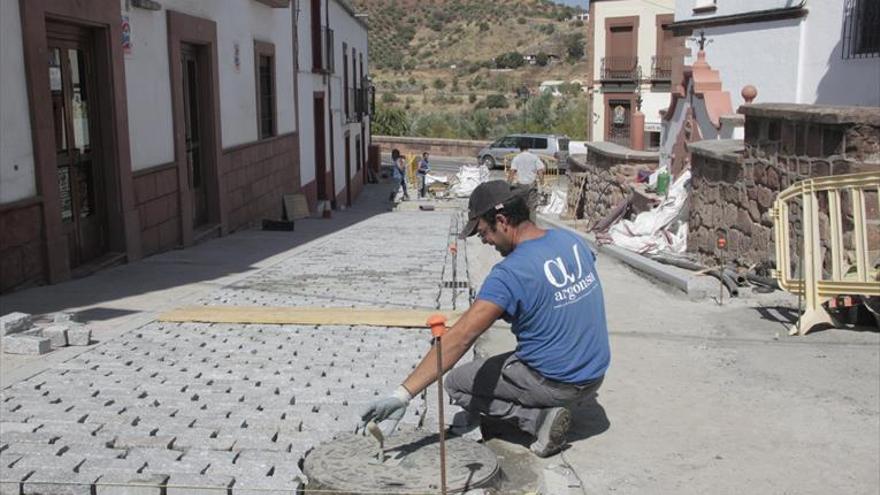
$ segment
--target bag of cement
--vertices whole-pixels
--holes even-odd
[[[447,176],[433,175],[429,173],[425,175],[426,179],[426,186],[429,186],[435,183],[448,184],[449,180]]]
[[[565,211],[567,204],[567,191],[564,190],[554,189],[550,194],[547,204],[538,208],[539,213],[547,215],[552,215],[559,216]]]
[[[477,166],[463,165],[453,179],[453,184],[450,188],[450,193],[456,197],[468,197],[479,184],[485,182],[489,179],[489,169],[484,165]]]
[[[608,233],[614,244],[635,252],[643,254],[672,253],[682,253],[687,250],[688,214],[687,200],[689,195],[690,171],[685,171],[671,186],[665,199],[655,209],[638,214],[634,220],[621,220],[611,226]]]

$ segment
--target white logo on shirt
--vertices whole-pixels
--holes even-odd
[[[584,276],[584,271],[577,244],[573,244],[572,249],[576,263],[576,271],[570,272],[560,256],[544,262],[544,270],[547,280],[555,287],[559,289],[554,295],[554,301],[562,303],[554,307],[560,307],[574,302],[591,292],[595,277],[592,271]]]

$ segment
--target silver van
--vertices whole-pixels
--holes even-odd
[[[555,158],[559,164],[559,168],[564,168],[568,156],[569,146],[569,137],[549,134],[511,134],[498,139],[488,146],[480,150],[477,157],[481,164],[485,165],[490,169],[503,166],[503,157],[510,153],[519,152],[520,143],[524,143],[527,149],[531,152]]]

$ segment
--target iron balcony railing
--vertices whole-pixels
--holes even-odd
[[[607,81],[633,81],[638,79],[638,57],[626,57],[614,56],[612,57],[603,57],[601,65],[601,70],[602,80]]]
[[[318,45],[313,47],[313,72],[334,73],[334,34],[333,30],[326,26],[321,26],[319,33]]]
[[[651,71],[652,79],[656,81],[667,81],[671,80],[672,72],[672,58],[670,57],[652,56],[652,69]]]

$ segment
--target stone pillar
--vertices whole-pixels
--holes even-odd
[[[644,141],[645,115],[639,110],[635,110],[631,116],[630,141],[630,149],[638,151],[644,151]]]

